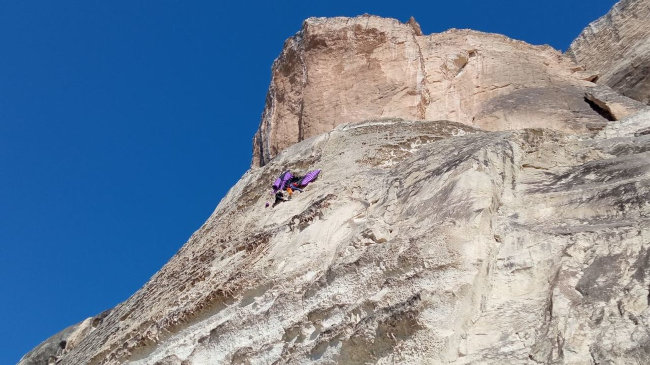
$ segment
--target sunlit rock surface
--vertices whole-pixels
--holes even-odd
[[[650,228],[648,221],[650,190],[650,118],[648,112],[610,124],[594,137],[587,138],[548,129],[487,132],[447,121],[417,122],[390,119],[342,125],[332,131],[291,146],[265,166],[251,170],[233,187],[206,223],[157,275],[132,297],[115,308],[80,344],[62,357],[61,364],[145,364],[390,363],[632,363],[649,361]],[[269,182],[286,167],[301,172],[313,167],[323,168],[323,175],[302,193],[274,208],[264,208]]]
[[[489,130],[504,130],[531,127],[543,127],[572,132],[588,132],[601,128],[605,120],[584,101],[585,93],[593,84],[594,74],[584,72],[566,56],[548,46],[535,46],[500,35],[453,29],[442,33],[423,35],[414,19],[407,23],[374,16],[362,16],[354,18],[308,18],[298,33],[286,41],[284,48],[272,67],[272,79],[262,120],[254,141],[253,166],[263,165],[285,148],[301,140],[329,131],[339,124],[385,117],[397,117],[415,120],[450,120]]]
[[[289,40],[274,67],[268,102],[256,140],[257,162],[225,196],[209,219],[144,287],[114,309],[53,336],[23,358],[20,364],[42,364],[42,358],[57,364],[370,364],[537,364],[650,364],[650,110],[605,86],[591,84],[592,76],[549,47],[537,47],[496,35],[460,30],[423,37],[417,24],[367,16],[358,18],[309,19],[299,34]],[[267,209],[270,184],[286,168],[299,173],[315,168],[324,170],[319,179],[289,201]]]
[[[90,332],[94,331],[97,327],[110,312],[112,310],[107,310],[94,317],[90,317],[79,323],[73,325],[63,330],[44,341],[32,350],[23,356],[19,362],[20,365],[52,365],[57,364],[60,359],[78,345]]]
[[[576,62],[585,66],[588,71],[599,73],[597,83],[609,86],[623,94],[650,105],[650,0],[620,0],[606,15],[588,25],[572,44],[567,52]]]

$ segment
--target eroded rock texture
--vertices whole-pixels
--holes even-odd
[[[170,262],[130,299],[121,304],[61,360],[61,364],[257,364],[476,363],[513,364],[556,363],[579,364],[610,363],[648,363],[650,359],[650,224],[650,112],[613,122],[592,138],[546,129],[488,132],[448,121],[411,121],[388,119],[342,125],[329,132],[291,146],[266,165],[249,171],[229,192],[212,215]],[[323,168],[322,176],[299,195],[273,208],[264,208],[270,182],[285,168],[301,171],[314,167]]]
[[[500,35],[453,29],[439,34],[423,35],[414,19],[407,23],[373,16],[362,16],[354,18],[311,18],[305,21],[300,32],[286,41],[283,51],[272,67],[272,79],[260,127],[254,139],[253,166],[263,165],[285,148],[303,139],[329,131],[339,124],[385,117],[396,117],[415,120],[450,120],[490,130],[503,130],[530,127],[543,127],[572,132],[583,132],[602,128],[604,120],[584,99],[586,91],[592,86],[593,74],[586,73],[561,53],[547,46],[535,46]]]
[[[586,66],[587,70],[599,73],[597,83],[609,86],[623,94],[650,105],[650,0],[621,0],[605,15],[588,26],[571,45],[567,52],[575,61]]]
[[[78,345],[80,341],[87,337],[90,332],[94,331],[97,327],[110,312],[112,310],[108,310],[96,316],[88,318],[81,322],[71,326],[50,337],[28,353],[23,356],[19,362],[19,365],[53,365],[58,364],[60,359]]]

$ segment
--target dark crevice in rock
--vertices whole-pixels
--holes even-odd
[[[563,349],[565,341],[564,337],[560,334],[559,333],[556,337],[556,342],[558,354],[558,357],[561,359],[565,358],[564,357],[564,351]]]
[[[616,121],[617,119],[611,112],[605,103],[596,99],[585,96],[584,101],[596,112],[604,118],[610,121]]]
[[[625,312],[625,309],[624,311],[622,300],[618,300],[617,303],[617,308],[620,316],[623,317]]]
[[[614,292],[617,279],[616,273],[619,266],[620,253],[615,255],[597,257],[584,271],[575,288],[583,297],[590,301],[601,301],[606,302],[610,300]],[[618,310],[623,310],[620,306]]]
[[[304,128],[303,118],[304,114],[304,99],[302,99],[300,103],[300,110],[298,118],[298,141],[301,141],[305,139]]]

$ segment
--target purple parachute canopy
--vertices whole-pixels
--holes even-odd
[[[276,179],[272,187],[273,187],[274,192],[277,192],[279,190],[283,190],[288,182],[293,176],[290,172],[290,171],[286,170],[281,176]]]
[[[279,189],[282,182],[280,177],[278,177],[275,181],[272,186],[274,190],[278,190]]]
[[[302,187],[306,186],[311,182],[312,182],[317,179],[320,172],[321,172],[321,168],[316,170],[310,171],[310,172],[306,174],[300,182],[300,186]]]

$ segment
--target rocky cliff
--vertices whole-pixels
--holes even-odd
[[[231,190],[210,218],[171,261],[131,298],[115,308],[87,337],[63,356],[61,364],[144,364],[395,363],[646,363],[650,358],[650,261],[650,112],[610,124],[592,139],[547,129],[487,132],[448,121],[415,122],[391,119],[342,125],[332,131],[291,146],[262,168],[250,170]],[[313,165],[324,169],[323,176],[303,193],[274,208],[264,208],[268,183],[286,167],[300,172]]]
[[[567,52],[576,62],[585,66],[590,71],[598,73],[597,83],[609,86],[623,94],[650,105],[650,27],[647,22],[650,17],[650,0],[621,0],[607,14],[590,24],[571,45]]]
[[[615,364],[650,363],[650,110],[606,87],[594,85],[592,75],[549,47],[537,47],[496,35],[458,29],[423,37],[417,24],[367,16],[355,18],[309,19],[299,34],[289,40],[273,68],[273,78],[261,126],[255,138],[256,163],[226,195],[211,216],[174,257],[133,296],[110,311],[58,334],[22,359],[21,364],[35,364],[46,357],[59,364],[359,364],[374,363]],[[288,201],[265,209],[270,183],[285,169],[301,173],[313,167],[324,170],[319,179]]]
[[[602,128],[606,120],[585,101],[585,93],[594,86],[595,74],[585,72],[561,53],[547,46],[535,46],[500,35],[453,29],[440,34],[423,35],[414,19],[407,23],[373,16],[363,16],[355,18],[311,18],[305,21],[301,31],[287,41],[281,54],[272,66],[272,79],[262,120],[254,141],[253,166],[263,165],[285,148],[301,140],[329,131],[338,124],[387,117],[395,117],[416,120],[450,120],[489,130],[497,130],[542,127],[572,132],[583,132]]]

